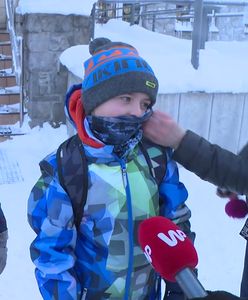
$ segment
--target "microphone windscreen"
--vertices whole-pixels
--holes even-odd
[[[198,262],[198,258],[197,253],[192,242],[180,228],[170,220],[161,216],[155,216],[157,217],[152,217],[141,222],[138,229],[138,241],[145,255],[156,271],[166,280],[174,282],[175,280],[175,275],[182,270],[186,268],[195,268]]]

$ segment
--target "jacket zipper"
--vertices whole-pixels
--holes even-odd
[[[131,280],[133,268],[133,247],[134,249],[133,242],[133,222],[132,205],[130,188],[128,180],[126,165],[125,161],[121,158],[120,162],[122,173],[123,183],[125,188],[127,201],[128,217],[128,230],[129,250],[128,267],[126,279],[125,289],[124,300],[128,300],[129,298],[129,292],[131,289]]]
[[[83,291],[82,295],[81,300],[85,300],[86,298],[87,292],[87,288],[84,288]]]

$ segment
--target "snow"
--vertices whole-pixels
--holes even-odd
[[[8,87],[2,88],[0,86],[0,94],[4,94],[15,93],[19,93],[20,91],[19,85],[18,87],[17,85],[15,86]]]
[[[68,1],[54,0],[44,0],[40,1],[28,0],[19,0],[17,8],[17,12],[21,14],[32,13],[47,13],[49,14],[54,13],[66,15],[70,14],[85,15],[90,15],[93,4],[97,2],[97,0],[72,0]],[[221,2],[244,3],[248,3],[248,0],[217,0],[211,2],[223,3]],[[142,1],[145,2],[153,2],[151,1]],[[128,0],[127,2],[131,3]],[[141,1],[136,1],[139,2]]]
[[[247,74],[248,64],[247,56],[248,50],[248,42],[206,42],[206,49],[200,52],[200,66],[198,70],[194,70],[190,63],[191,51],[191,42],[151,32],[137,26],[130,26],[126,23],[113,20],[104,25],[97,25],[95,36],[104,36],[116,41],[120,40],[134,45],[145,59],[151,64],[160,82],[160,93],[170,93],[192,91],[223,92],[248,92],[248,78]],[[9,232],[8,251],[8,260],[6,268],[1,276],[0,285],[0,299],[41,300],[34,275],[34,267],[29,256],[29,246],[35,236],[27,222],[27,200],[32,187],[40,175],[38,163],[46,155],[57,148],[60,143],[67,138],[67,128],[63,125],[56,129],[45,123],[42,128],[36,127],[31,130],[28,125],[29,120],[25,119],[24,128],[26,135],[13,137],[13,139],[0,143],[0,152],[5,154],[15,167],[15,176],[17,180],[10,183],[0,184],[1,205],[8,221]],[[195,245],[199,258],[199,279],[207,290],[223,289],[238,295],[242,272],[245,247],[245,241],[239,234],[245,220],[235,220],[228,217],[223,210],[227,200],[218,198],[215,193],[216,187],[201,180],[193,174],[180,167],[180,175],[189,192],[188,204],[192,211],[192,229],[197,233]],[[54,0],[30,1],[20,0],[18,9],[23,14],[32,12],[89,14],[93,1],[72,0],[68,1]],[[82,78],[83,74],[82,62],[89,57],[88,46],[79,45],[68,49],[61,55],[61,62],[76,75]],[[0,171],[4,173],[3,161],[0,161]]]
[[[248,75],[247,77],[248,61],[247,57],[248,49],[248,41],[238,42],[239,41],[227,42],[206,42],[205,49],[200,51],[200,64],[198,70],[194,69],[191,63],[191,55],[192,43],[190,40],[186,40],[149,31],[137,25],[130,26],[128,23],[120,20],[110,20],[106,25],[96,24],[95,29],[95,37],[106,37],[114,41],[120,41],[128,43],[136,47],[143,58],[148,61],[155,73],[159,81],[159,93],[178,93],[202,91],[212,93],[224,92],[237,93],[244,93],[248,92]],[[80,78],[84,77],[84,71],[82,67],[82,62],[89,58],[88,45],[77,45],[65,50],[60,57],[61,63],[67,67],[72,73]]]
[[[16,9],[16,12],[20,14],[35,13],[42,13],[55,14],[70,15],[68,14],[82,15],[89,16],[93,5],[96,1],[92,0],[72,0],[68,1],[54,0],[41,0],[37,1],[29,0],[20,0]]]
[[[38,163],[45,156],[54,150],[59,143],[67,137],[66,129],[64,125],[57,129],[53,129],[50,125],[44,124],[43,128],[35,128],[31,131],[26,120],[23,129],[28,134],[21,136],[15,136],[12,140],[6,141],[0,144],[0,151],[5,153],[10,161],[17,164],[18,168],[15,168],[16,173],[11,175],[18,177],[21,181],[10,184],[0,184],[1,205],[7,219],[9,231],[8,250],[8,259],[6,268],[1,275],[0,286],[0,300],[10,299],[31,300],[41,299],[34,276],[34,266],[29,257],[29,246],[35,235],[30,228],[27,221],[27,202],[28,196],[32,187],[40,175]],[[0,173],[4,172],[2,166],[4,162],[0,160]]]

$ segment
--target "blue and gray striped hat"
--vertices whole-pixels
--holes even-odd
[[[153,104],[155,103],[158,90],[158,81],[152,69],[146,61],[140,56],[135,48],[128,44],[120,42],[112,42],[108,39],[104,38],[98,38],[89,43],[89,51],[92,56],[84,63],[85,73],[84,79],[82,83],[82,99],[84,108],[86,114],[90,114],[96,107],[108,100],[116,96],[127,93],[141,92],[148,95]]]

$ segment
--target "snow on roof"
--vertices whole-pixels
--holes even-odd
[[[118,20],[111,20],[103,25],[97,24],[95,28],[95,37],[99,37],[103,36],[115,41],[120,41],[128,43],[136,47],[140,54],[152,67],[159,81],[159,93],[174,93],[194,91],[248,93],[248,78],[247,74],[248,66],[248,42],[239,42],[235,41],[227,42],[206,42],[205,49],[200,51],[199,69],[195,70],[191,64],[191,55],[192,41],[177,38],[153,32],[136,25],[131,26],[126,22]],[[83,62],[89,58],[88,45],[78,45],[65,50],[60,57],[61,63],[67,67],[72,73],[81,78],[84,77]]]
[[[93,4],[97,1],[91,0],[20,0],[16,10],[19,14],[38,13],[57,14],[70,15],[68,14],[83,15],[90,15]]]

